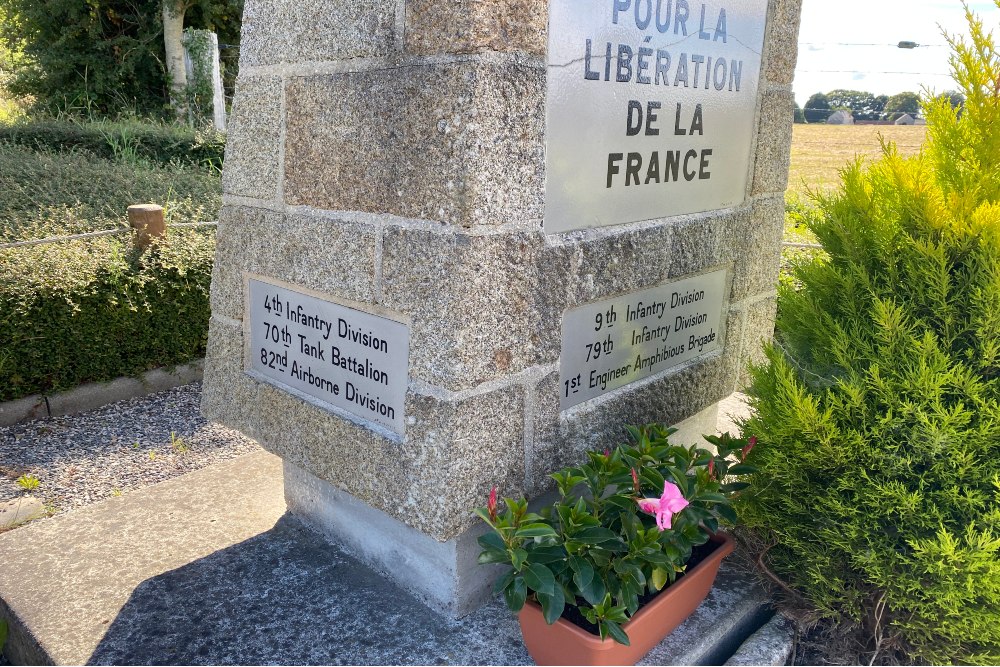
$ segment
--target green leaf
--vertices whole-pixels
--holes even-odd
[[[610,541],[618,540],[618,535],[614,532],[606,528],[598,526],[592,526],[583,529],[572,535],[573,539],[586,544],[595,545]]]
[[[652,573],[651,578],[651,583],[654,589],[658,591],[662,589],[668,580],[668,571],[662,568],[655,568]]]
[[[477,541],[480,546],[486,549],[496,549],[505,551],[507,547],[498,533],[492,531],[479,537]]]
[[[607,594],[607,588],[602,578],[599,574],[595,573],[589,584],[586,588],[581,589],[581,593],[586,601],[593,605],[599,604],[604,599]]]
[[[542,523],[531,523],[523,526],[516,531],[514,535],[517,538],[555,537],[557,535],[554,529],[549,525]]]
[[[504,591],[504,595],[507,606],[511,611],[516,613],[520,611],[525,603],[527,594],[527,587],[523,577],[517,576],[513,581]]]
[[[743,490],[749,488],[751,484],[744,482],[734,482],[726,484],[721,487],[723,491],[728,491],[733,492]]]
[[[489,515],[487,509],[479,507],[474,509],[474,513],[485,522],[492,527],[495,524]]]
[[[727,505],[721,505],[715,509],[720,516],[730,523],[735,524],[738,520],[737,514],[733,508]]]
[[[511,553],[510,561],[518,572],[521,572],[528,557],[528,553],[526,550],[519,548],[515,548]]]
[[[517,573],[512,567],[502,576],[497,578],[494,583],[492,589],[493,594],[495,595],[506,589],[513,581],[517,574]]]
[[[581,592],[590,586],[595,574],[592,565],[586,560],[578,556],[572,556],[569,560],[569,564],[574,573],[573,578],[574,583]]]
[[[556,544],[552,545],[536,546],[528,551],[528,562],[547,564],[563,561],[568,556],[565,549],[562,545]]]
[[[605,627],[608,635],[617,642],[626,646],[630,646],[630,641],[627,635],[618,624],[613,621],[608,620],[602,622],[602,626]]]
[[[728,498],[724,495],[720,493],[709,492],[697,495],[694,500],[713,503],[723,503],[728,502]]]
[[[530,588],[540,594],[548,595],[552,595],[555,587],[555,582],[553,574],[546,566],[535,563],[528,563],[527,568],[523,574],[525,581]]]
[[[551,595],[539,593],[537,595],[538,599],[543,611],[543,615],[547,624],[552,625],[562,614],[565,607],[565,596],[561,586],[555,586]]]
[[[506,551],[502,551],[492,548],[488,548],[479,554],[477,561],[480,565],[495,563],[510,563],[511,559],[509,555]]]
[[[752,474],[758,472],[758,468],[754,466],[746,464],[737,464],[737,465],[730,467],[728,471],[729,474],[737,475],[741,475]]]

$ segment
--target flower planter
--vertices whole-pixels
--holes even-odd
[[[529,600],[518,615],[526,648],[538,665],[631,665],[639,660],[694,612],[710,591],[723,558],[734,550],[733,538],[724,533],[718,533],[711,539],[719,544],[718,548],[638,611],[623,627],[631,642],[629,647],[609,639],[603,640],[561,617],[551,626],[545,623],[540,606]]]

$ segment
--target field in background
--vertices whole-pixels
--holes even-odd
[[[877,157],[880,153],[879,136],[896,143],[901,154],[906,155],[918,152],[926,134],[926,126],[831,125],[819,124],[795,124],[793,130],[793,137],[788,192],[805,197],[808,188],[832,189],[840,182],[838,171],[858,155]]]
[[[918,152],[925,138],[926,126],[903,126],[796,124],[793,128],[790,174],[786,196],[786,209],[784,241],[794,243],[814,243],[815,239],[805,226],[805,220],[815,213],[808,196],[809,190],[831,190],[840,185],[839,171],[858,156],[876,159],[881,155],[880,136],[896,144],[901,155],[910,155]],[[794,259],[810,255],[813,251],[786,247],[783,251],[783,271],[787,271]]]

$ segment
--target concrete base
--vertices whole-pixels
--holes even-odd
[[[476,563],[480,549],[476,539],[485,532],[485,526],[474,528],[447,542],[439,542],[353,497],[285,460],[284,465],[284,491],[288,510],[306,524],[321,533],[413,594],[428,606],[451,617],[462,617],[477,609],[488,599],[493,579],[499,574],[500,567],[481,567]]]
[[[284,460],[284,491],[288,510],[306,524],[324,535],[397,583],[435,610],[455,618],[460,618],[474,611],[488,599],[493,579],[499,574],[501,567],[483,567],[476,564],[480,549],[476,539],[487,531],[482,524],[451,540],[440,542],[372,507],[290,462]],[[674,443],[706,445],[702,435],[716,433],[720,404],[714,404],[676,425],[678,431],[671,439]]]
[[[679,430],[670,439],[672,443],[687,446],[694,444],[704,447],[708,444],[702,436],[706,434],[714,434],[718,432],[719,412],[720,403],[715,403],[677,424],[673,426]]]
[[[749,637],[731,657],[724,664],[730,666],[746,666],[757,665],[780,666],[788,664],[794,649],[796,633],[795,623],[778,612],[767,623]]]
[[[517,620],[496,597],[460,621],[442,616],[285,513],[281,461],[261,451],[72,512],[40,520],[0,535],[0,619],[8,621],[11,633],[3,652],[12,664],[532,664],[522,644]],[[713,590],[697,611],[638,664],[669,665],[722,664],[769,616],[768,598],[752,578],[724,564]]]

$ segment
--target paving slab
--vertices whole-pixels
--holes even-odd
[[[146,372],[137,377],[121,377],[110,381],[89,383],[64,391],[47,395],[36,394],[20,399],[0,403],[0,427],[7,426],[30,420],[76,414],[95,409],[114,402],[146,395],[201,380],[203,375],[204,360],[199,359],[194,361],[168,369],[154,369]]]
[[[13,664],[532,664],[521,641],[518,623],[497,598],[461,621],[439,615],[285,512],[280,460],[263,452],[257,452],[69,513],[42,520],[0,535],[0,617],[11,621],[6,655]],[[766,596],[750,578],[724,565],[716,586],[700,609],[639,664],[721,664],[769,615]]]

